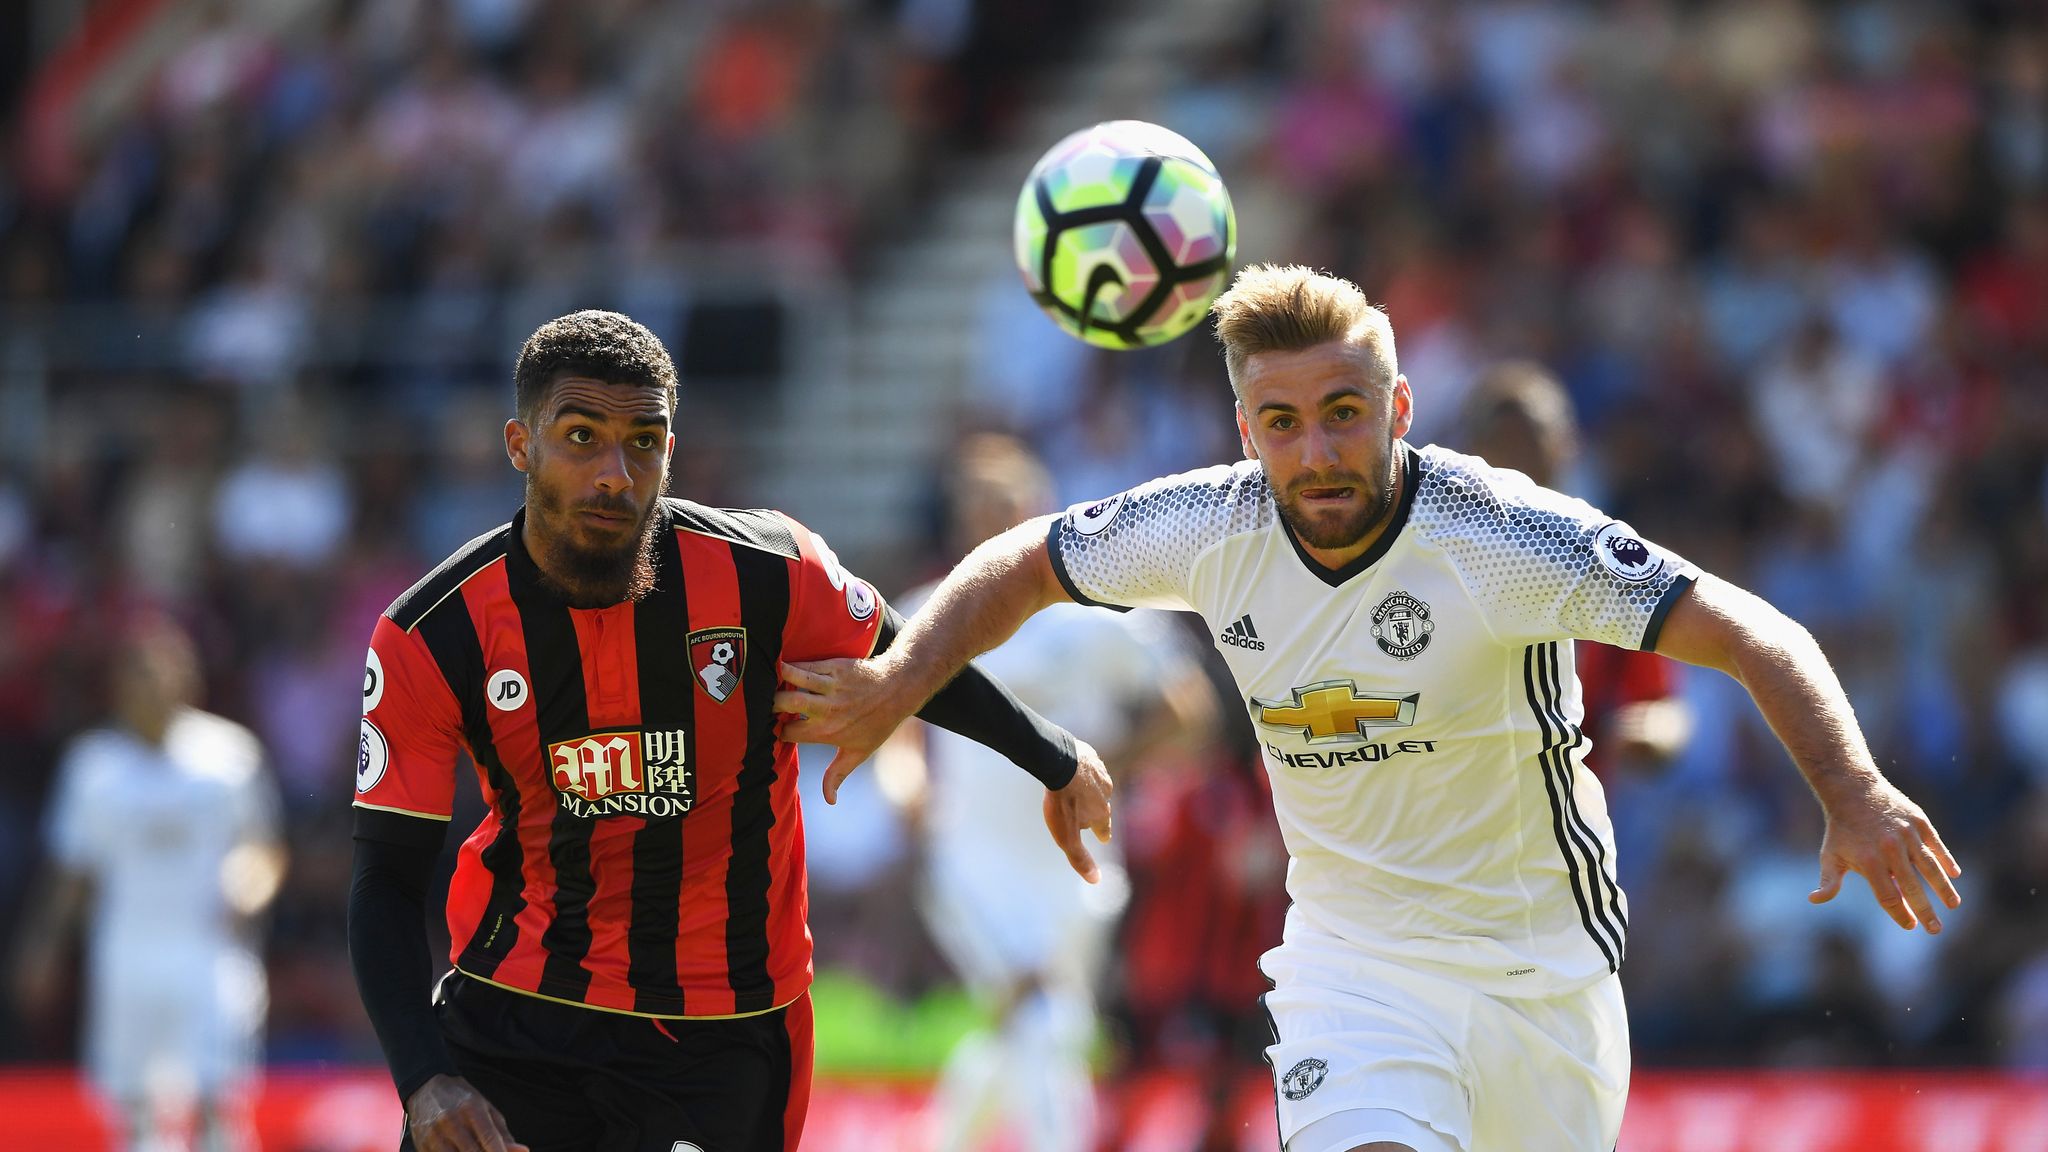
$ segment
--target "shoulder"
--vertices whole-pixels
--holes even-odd
[[[72,787],[89,787],[97,780],[112,772],[118,772],[133,744],[127,737],[111,729],[99,728],[85,731],[74,737],[64,752],[58,767],[58,775]]]
[[[409,632],[434,608],[469,579],[506,556],[512,526],[507,523],[478,536],[459,549],[394,601],[384,614],[401,629]]]
[[[1211,540],[1263,528],[1275,515],[1269,487],[1257,462],[1248,460],[1226,465],[1218,465],[1151,480],[1105,500],[1072,506],[1061,519],[1061,526],[1075,536],[1108,540],[1136,532],[1182,534]]]
[[[770,509],[726,509],[709,507],[669,496],[664,503],[677,529],[744,545],[791,559],[799,559],[801,554],[796,533],[797,524],[784,514]]]
[[[262,755],[260,741],[250,729],[223,717],[195,709],[186,709],[173,723],[167,739],[179,754],[179,759],[200,774],[219,778],[231,783],[241,783],[254,777],[259,772]]]
[[[1582,500],[1539,486],[1524,473],[1487,464],[1484,460],[1431,445],[1418,452],[1420,467],[1412,519],[1424,537],[1483,540],[1505,546],[1536,545],[1553,536],[1579,536],[1582,525],[1601,520],[1600,513]]]

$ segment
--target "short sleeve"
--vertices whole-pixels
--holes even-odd
[[[281,805],[275,781],[263,763],[260,751],[252,738],[247,771],[240,775],[234,794],[233,811],[238,842],[257,843],[275,841],[280,835]]]
[[[1538,486],[1519,473],[1493,469],[1470,457],[1427,458],[1415,513],[1418,524],[1450,557],[1502,642],[1518,644],[1569,638],[1591,640],[1629,649],[1653,650],[1663,622],[1672,605],[1697,578],[1698,570],[1670,551],[1640,536],[1627,524],[1606,516],[1585,502]]]
[[[800,554],[794,564],[789,622],[782,641],[784,659],[807,660],[869,656],[874,650],[883,621],[882,599],[870,583],[847,572],[824,539],[791,519],[790,526]]]
[[[1271,502],[1256,465],[1249,462],[1234,466],[1218,466],[1155,480],[1097,502],[1074,505],[1051,523],[1046,546],[1054,569],[1067,594],[1078,603],[1101,607],[1191,610],[1189,574],[1197,557],[1225,538],[1262,527],[1271,516]]]
[[[94,747],[103,737],[89,733],[73,743],[60,764],[51,800],[45,814],[43,832],[48,852],[59,866],[69,871],[89,871],[95,866],[107,847],[107,830],[104,825],[106,806],[94,802],[94,778],[99,769]]]
[[[363,711],[356,774],[355,807],[443,821],[451,819],[456,765],[463,747],[461,712],[455,696],[422,639],[382,616],[374,631],[363,680]]]

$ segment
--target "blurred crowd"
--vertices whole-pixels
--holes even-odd
[[[1694,735],[1669,761],[1606,767],[1634,928],[1625,975],[1644,1063],[2048,1064],[2048,366],[2048,9],[2036,1],[1280,1],[1241,5],[1238,33],[1142,110],[1202,145],[1231,183],[1247,258],[1305,262],[1354,278],[1389,311],[1419,413],[1413,440],[1461,446],[1464,395],[1489,366],[1511,356],[1549,365],[1578,408],[1584,453],[1563,486],[1795,615],[1836,658],[1881,766],[1926,807],[1963,863],[1965,903],[1938,939],[1898,932],[1861,893],[1812,908],[1819,811],[1736,685],[1712,673],[1679,676]],[[293,858],[270,930],[272,1060],[375,1059],[344,957],[348,779],[364,645],[373,617],[441,555],[505,518],[521,497],[498,440],[515,344],[538,320],[586,303],[626,309],[672,343],[686,380],[747,371],[764,320],[730,304],[724,268],[793,267],[809,282],[859,284],[865,256],[929,198],[945,157],[1003,137],[1024,81],[1059,51],[1082,4],[949,0],[657,4],[651,0],[356,0],[305,26],[268,27],[221,3],[151,74],[132,113],[84,136],[72,154],[0,169],[0,926],[10,925],[36,861],[46,777],[65,741],[103,714],[104,653],[135,613],[167,607],[199,637],[212,708],[255,729],[278,777]],[[1249,733],[1198,764],[1133,779],[1125,812],[1134,899],[1108,1001],[1133,1060],[1257,1060],[1255,954],[1277,938],[1282,864]],[[1200,334],[1147,354],[1100,354],[1059,336],[1010,278],[988,285],[966,425],[1014,430],[1045,455],[1064,503],[1237,454],[1219,355]],[[944,975],[904,949],[905,836],[883,804],[812,820],[821,957],[909,994]],[[679,455],[678,492],[749,504],[743,469]],[[0,1059],[67,1052],[64,1021],[0,1026]],[[943,563],[936,512],[926,575]]]
[[[284,6],[212,1],[166,7],[154,32],[129,45],[92,10],[39,74],[7,74],[0,170],[0,892],[0,938],[11,938],[38,860],[51,773],[69,739],[108,716],[109,654],[135,622],[167,610],[199,639],[211,708],[256,730],[280,785],[293,861],[270,928],[272,1060],[377,1059],[347,969],[342,922],[350,855],[346,798],[365,640],[376,615],[439,558],[517,509],[522,491],[502,452],[513,354],[537,322],[582,306],[618,307],[651,326],[678,355],[693,430],[711,433],[723,384],[773,377],[791,291],[835,290],[916,201],[934,163],[1009,122],[1023,78],[1086,22],[1078,4],[990,0],[652,2],[647,0],[367,0]],[[73,1052],[73,1022],[0,1001],[0,1060]],[[675,489],[711,503],[746,500],[710,434],[678,457]],[[59,75],[108,37],[146,66],[138,80],[110,66],[67,106]]]
[[[1820,812],[1738,685],[1715,673],[1679,676],[1694,735],[1668,763],[1615,766],[1605,774],[1635,926],[1625,970],[1638,1057],[1647,1063],[2014,1064],[2048,1062],[2048,452],[2048,9],[2037,3],[1924,4],[1908,0],[1433,4],[1395,0],[1247,5],[1237,34],[1149,111],[1203,147],[1229,180],[1243,234],[1239,258],[1311,263],[1357,280],[1390,314],[1418,413],[1411,440],[1468,447],[1467,394],[1489,367],[1509,358],[1539,361],[1560,375],[1578,412],[1585,451],[1562,486],[1777,604],[1815,633],[1841,670],[1879,764],[1931,813],[1964,864],[1965,905],[1936,940],[1899,933],[1866,897],[1812,908]],[[1193,340],[1147,354],[1098,355],[1057,340],[1008,283],[990,286],[976,393],[980,420],[1028,432],[1047,455],[1066,501],[1092,500],[1150,476],[1236,457],[1219,357]]]

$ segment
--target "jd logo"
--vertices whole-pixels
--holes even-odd
[[[1258,723],[1267,727],[1289,731],[1313,744],[1334,742],[1353,743],[1365,741],[1372,728],[1403,727],[1413,725],[1420,693],[1392,694],[1362,692],[1349,680],[1332,680],[1292,689],[1288,701],[1275,701],[1253,698]]]
[[[527,683],[519,673],[510,669],[503,669],[490,676],[487,688],[487,696],[492,706],[502,711],[516,711],[526,702],[528,691]]]
[[[366,716],[375,709],[381,701],[384,683],[384,674],[378,653],[373,648],[368,651],[363,688],[363,711]]]

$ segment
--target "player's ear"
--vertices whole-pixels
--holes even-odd
[[[1397,375],[1393,385],[1392,435],[1397,438],[1405,436],[1412,425],[1413,408],[1412,391],[1405,375]]]
[[[523,473],[529,470],[530,431],[525,423],[515,417],[507,421],[504,427],[504,437],[507,454],[516,469]]]
[[[1240,436],[1241,445],[1245,458],[1252,460],[1258,460],[1258,453],[1250,432],[1248,418],[1240,402],[1234,406],[1235,417]]]

